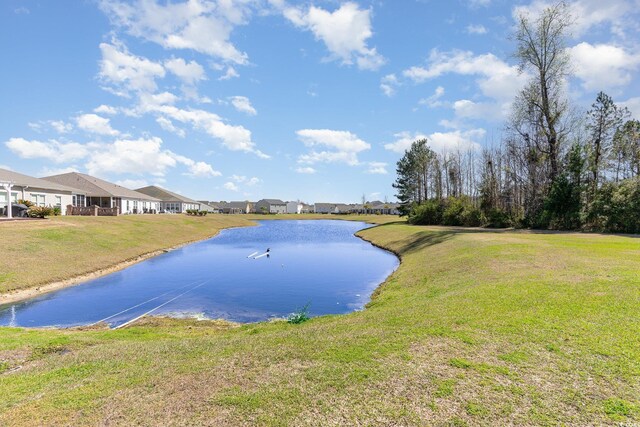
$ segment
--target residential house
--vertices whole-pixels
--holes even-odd
[[[277,199],[262,199],[256,203],[254,209],[256,213],[284,214],[288,213],[287,212],[287,204],[281,200]]]
[[[335,204],[331,203],[315,203],[314,206],[314,213],[319,214],[329,214],[334,213],[335,209]]]
[[[204,201],[198,201],[200,204],[200,210],[203,210],[208,212],[209,213],[222,213],[222,209],[218,204],[214,202]]]
[[[303,205],[301,202],[297,201],[291,201],[286,203],[286,213],[291,214],[301,214],[303,209]]]
[[[400,213],[398,207],[399,205],[395,203],[372,202],[369,209],[369,212],[375,214],[384,214],[399,215]]]
[[[351,207],[350,205],[339,203],[316,203],[314,206],[314,212],[322,214],[345,214],[350,213]]]
[[[253,203],[248,201],[234,201],[230,202],[219,202],[218,205],[224,214],[250,214],[253,210]]]
[[[36,206],[43,206],[58,207],[63,216],[65,212],[66,205],[84,206],[85,198],[85,193],[83,190],[41,179],[5,169],[0,168],[0,216],[10,216],[7,208],[9,200],[15,205],[19,200],[26,200],[31,202]]]
[[[160,200],[159,205],[159,211],[167,213],[184,213],[188,210],[207,210],[205,209],[201,209],[201,203],[187,197],[175,193],[158,186],[153,185],[136,189],[135,191]]]
[[[86,193],[86,206],[97,206],[105,208],[119,208],[119,213],[125,214],[157,213],[160,209],[161,200],[157,198],[129,189],[89,175],[74,172],[45,177],[44,180],[80,189]]]

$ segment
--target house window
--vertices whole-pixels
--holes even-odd
[[[6,192],[2,189],[0,189],[0,209],[7,207],[8,203],[7,202],[7,196]],[[11,196],[12,203],[16,204],[18,199],[18,194],[17,192],[13,192],[12,191]]]
[[[84,195],[73,195],[72,202],[73,206],[80,207],[85,207],[86,205],[86,200]]]
[[[129,212],[130,210],[130,202],[128,199],[126,202],[126,212]]]
[[[35,204],[33,205],[38,206],[42,207],[46,206],[46,195],[42,194],[31,193],[31,201]]]
[[[61,208],[62,206],[62,197],[60,196],[55,196],[55,206]]]

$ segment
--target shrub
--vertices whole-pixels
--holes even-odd
[[[416,225],[441,225],[443,218],[443,205],[438,200],[432,199],[433,200],[428,200],[419,205],[414,207],[410,213],[408,219],[408,223]]]
[[[443,224],[445,225],[462,226],[475,227],[483,225],[484,221],[481,211],[473,205],[470,198],[466,196],[459,197],[452,197],[447,199],[443,215]]]
[[[34,206],[33,202],[32,202],[28,200],[21,199],[17,200],[18,205],[19,204],[22,204],[28,207],[29,208],[33,206]]]
[[[640,179],[629,179],[618,183],[608,183],[599,189],[587,215],[589,228],[601,231],[631,233],[640,233]]]
[[[61,214],[61,207],[57,206],[53,207],[53,215],[56,216],[60,216]]]
[[[451,197],[445,200],[440,200],[432,199],[413,207],[408,219],[409,223],[417,225],[442,225],[475,227],[482,226],[485,222],[484,216],[480,210],[474,206],[470,198],[466,196],[460,197]]]
[[[287,319],[287,322],[291,324],[299,324],[304,322],[310,319],[309,315],[308,314],[308,307],[310,306],[310,302],[309,301],[306,305],[299,309],[295,312],[290,314]]]
[[[208,212],[204,210],[200,210],[199,212],[198,210],[198,215],[201,216],[206,216]]]
[[[500,209],[492,208],[486,214],[486,226],[492,228],[504,228],[511,227],[513,224],[511,219],[508,213]]]
[[[48,216],[53,216],[54,212],[53,208],[49,207],[43,207],[33,206],[28,209],[27,214],[29,217],[34,218],[44,218]]]

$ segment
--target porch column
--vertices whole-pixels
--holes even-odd
[[[7,218],[11,219],[12,217],[12,209],[11,190],[14,184],[11,182],[5,182],[1,183],[3,188],[6,190],[7,194]]]

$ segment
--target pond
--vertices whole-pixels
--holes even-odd
[[[307,304],[310,316],[346,313],[362,309],[368,301],[373,290],[400,265],[396,256],[356,237],[353,233],[369,226],[360,222],[332,220],[260,220],[258,226],[222,230],[216,237],[180,248],[149,259],[120,271],[81,284],[17,303],[0,306],[0,326],[40,327],[49,326],[66,327],[91,324],[102,321],[113,327],[121,326],[145,314],[181,317],[191,316],[216,319],[220,318],[238,322],[252,322],[287,316]]]

